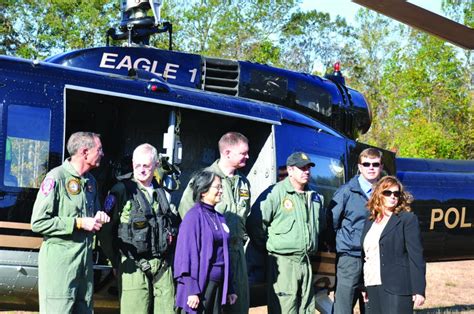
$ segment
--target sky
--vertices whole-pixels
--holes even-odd
[[[355,25],[355,17],[358,10],[364,7],[357,4],[349,0],[302,0],[301,9],[305,11],[315,9],[321,12],[325,12],[330,14],[332,20],[338,15],[346,19],[347,23],[350,25]],[[411,3],[438,14],[443,15],[441,8],[441,4],[442,0],[407,0]],[[323,65],[316,62],[314,70],[321,73],[324,69]]]
[[[344,17],[349,24],[353,24],[355,21],[355,16],[358,10],[363,7],[349,0],[304,0],[300,7],[304,10],[311,10],[315,9],[319,11],[324,12],[330,13],[332,19],[337,15]],[[442,15],[441,8],[441,0],[409,0],[409,2],[416,5],[424,8],[438,14]]]

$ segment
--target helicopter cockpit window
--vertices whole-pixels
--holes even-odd
[[[273,102],[279,104],[284,104],[288,94],[288,80],[285,76],[280,76],[271,72],[259,71],[255,70],[251,72],[251,77],[246,88],[241,89],[241,96],[265,101]]]
[[[344,165],[342,161],[338,159],[317,155],[309,154],[311,159],[316,165],[313,169],[311,173],[312,179],[310,185],[315,183],[316,185],[315,189],[324,196],[325,206],[328,205],[338,187],[345,183],[345,176]]]
[[[43,177],[46,173],[48,168],[48,163],[50,136],[50,130],[51,114],[50,109],[20,105],[11,105],[8,107],[7,120],[7,131],[5,147],[5,160],[3,184],[7,186],[17,187],[38,188]]]
[[[322,88],[316,85],[301,80],[297,82],[296,89],[296,97],[295,101],[298,106],[302,106],[310,109],[323,115],[327,117],[331,117],[332,111],[332,104],[331,95]]]

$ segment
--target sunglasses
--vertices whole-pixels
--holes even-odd
[[[369,163],[371,162],[364,162],[360,164],[365,167],[370,167],[371,165],[375,168],[376,168],[380,167],[381,163],[379,162]]]
[[[401,194],[401,193],[402,192],[398,191],[385,190],[381,192],[382,195],[388,197],[389,197],[393,194],[396,198],[399,198]]]

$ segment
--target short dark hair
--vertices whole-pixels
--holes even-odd
[[[193,192],[193,202],[197,202],[201,199],[201,195],[204,193],[208,192],[215,178],[221,176],[219,176],[213,172],[208,170],[201,170],[194,175],[192,179],[191,187]]]
[[[242,142],[243,143],[248,144],[248,138],[242,134],[238,132],[228,132],[221,137],[218,143],[219,151],[221,153],[228,147],[237,145]]]

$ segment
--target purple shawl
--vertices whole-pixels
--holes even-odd
[[[196,311],[188,307],[187,302],[188,295],[203,293],[207,285],[213,251],[213,247],[214,239],[211,227],[205,216],[204,209],[198,201],[189,211],[185,216],[180,226],[177,242],[174,261],[174,277],[177,282],[176,305],[181,308],[190,313],[196,313]],[[230,268],[229,261],[228,245],[229,233],[225,232],[222,224],[225,224],[225,217],[221,214],[217,212],[217,216],[221,225],[220,229],[223,234],[224,274],[223,291],[221,304],[226,304],[228,289]]]

